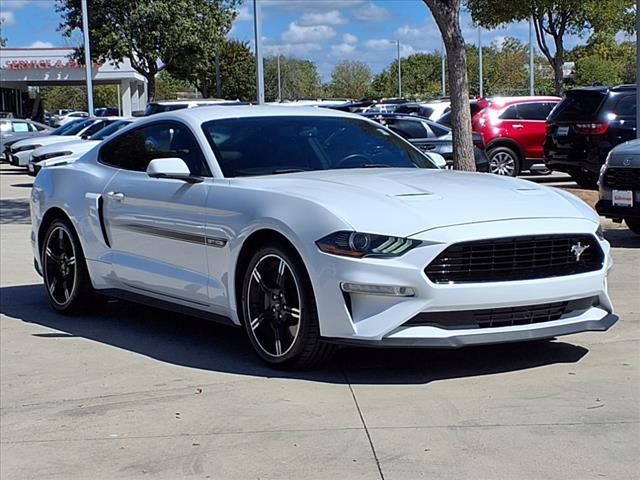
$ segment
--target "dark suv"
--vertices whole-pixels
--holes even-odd
[[[569,173],[580,187],[596,189],[600,169],[612,147],[636,137],[636,85],[624,85],[615,87],[595,87],[575,89],[567,92],[566,96],[551,113],[547,120],[547,129],[545,145],[545,162],[548,168]]]

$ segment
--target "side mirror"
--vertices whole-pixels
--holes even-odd
[[[203,181],[202,177],[191,175],[189,168],[183,160],[179,158],[161,158],[151,160],[148,165],[146,171],[149,177],[156,178],[167,178],[181,180],[190,183],[199,183]]]

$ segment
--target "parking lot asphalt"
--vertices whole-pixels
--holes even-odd
[[[257,360],[240,330],[114,300],[94,316],[62,317],[48,308],[40,279],[33,269],[29,238],[28,198],[32,181],[24,172],[4,164],[0,165],[0,478],[5,479],[126,479],[130,478],[293,479],[603,479],[639,479],[640,465],[640,239],[622,226],[604,222],[616,264],[609,278],[609,289],[621,320],[608,332],[579,334],[545,342],[452,350],[397,350],[345,349],[320,370],[290,373],[270,370]],[[532,178],[545,183],[575,189],[565,176]]]

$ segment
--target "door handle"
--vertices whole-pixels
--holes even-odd
[[[515,129],[521,129],[525,127],[521,124],[514,124],[513,127]]]
[[[125,194],[120,192],[108,192],[107,195],[108,198],[113,200],[117,202],[123,202],[125,198]]]

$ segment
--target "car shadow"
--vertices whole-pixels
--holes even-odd
[[[171,364],[206,370],[252,376],[301,379],[328,383],[383,384],[427,384],[437,380],[478,376],[522,370],[553,364],[578,362],[589,352],[586,348],[568,343],[555,341],[473,347],[458,350],[342,348],[329,363],[317,369],[306,371],[289,371],[273,370],[261,362],[252,351],[243,330],[122,301],[107,301],[95,314],[80,316],[67,316],[56,313],[48,306],[41,284],[0,287],[0,312],[8,317],[7,321],[21,321],[50,328],[57,332],[34,332],[30,334],[53,342],[63,342],[66,338],[79,337],[130,351]],[[57,343],[50,348],[64,348],[63,344]]]
[[[11,187],[24,188],[32,188],[33,186],[33,182],[29,183],[22,183],[12,184]]]
[[[0,224],[11,224],[15,223],[22,224],[27,224],[31,223],[30,216],[30,206],[28,198],[20,198],[16,199],[4,199],[0,200]]]

